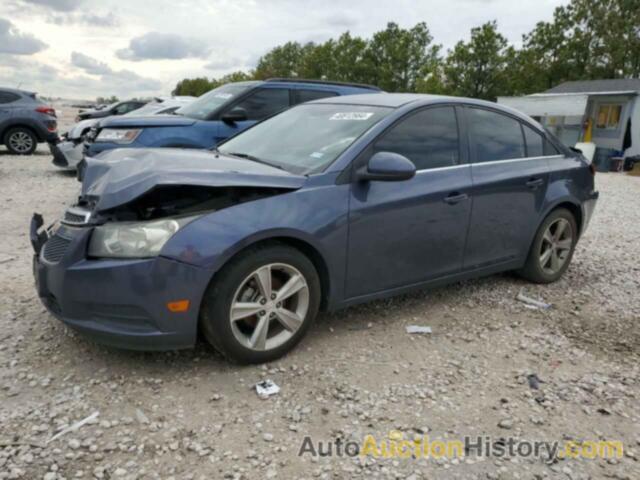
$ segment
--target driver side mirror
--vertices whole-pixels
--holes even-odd
[[[410,179],[414,177],[416,172],[416,167],[408,158],[396,153],[382,151],[374,154],[365,165],[359,168],[356,172],[356,178],[360,181],[401,181]]]
[[[236,107],[227,112],[222,114],[221,119],[223,121],[226,123],[232,124],[237,122],[249,120],[248,119],[247,111],[243,108],[239,107]]]

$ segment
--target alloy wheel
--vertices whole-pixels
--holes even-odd
[[[10,135],[9,140],[10,145],[13,150],[19,153],[25,153],[30,151],[33,147],[33,141],[32,137],[28,134],[22,131],[18,131]]]
[[[573,244],[573,234],[572,227],[568,220],[563,218],[559,218],[549,225],[543,236],[539,256],[540,267],[546,274],[553,275],[562,269],[570,255]]]
[[[292,338],[302,325],[307,315],[310,303],[310,294],[306,279],[297,269],[290,265],[282,263],[274,263],[260,267],[245,278],[233,296],[229,316],[232,331],[235,337],[243,346],[252,350],[265,351],[277,348]]]

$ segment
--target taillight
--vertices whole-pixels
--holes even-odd
[[[49,106],[43,105],[36,108],[37,112],[56,117],[56,114],[55,109]]]
[[[594,162],[591,162],[589,165],[589,169],[593,177],[596,173],[596,168]]]

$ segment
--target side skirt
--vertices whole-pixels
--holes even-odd
[[[328,311],[333,311],[363,303],[418,291],[434,288],[461,281],[472,279],[521,268],[524,262],[522,258],[501,263],[462,272],[406,286],[398,287],[370,294],[350,298],[338,303],[329,305]]]

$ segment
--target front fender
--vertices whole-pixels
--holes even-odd
[[[344,283],[347,241],[348,199],[349,186],[332,184],[293,191],[237,205],[204,215],[186,226],[170,239],[161,252],[163,256],[208,269],[213,275],[235,255],[257,242],[279,238],[291,238],[305,243],[317,251],[322,258],[331,279],[332,293],[336,295],[341,294]]]

